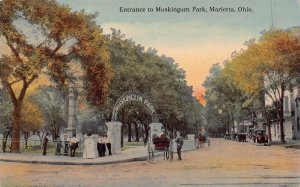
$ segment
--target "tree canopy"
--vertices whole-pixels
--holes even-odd
[[[212,98],[215,93],[223,94],[222,99],[226,98],[230,100],[221,102],[219,101],[216,103],[228,103],[228,101],[236,106],[234,108],[226,107],[229,110],[237,112],[237,103],[241,109],[248,109],[251,111],[257,110],[266,113],[267,108],[261,105],[264,103],[264,95],[270,98],[275,106],[281,127],[281,140],[284,141],[283,126],[283,102],[284,92],[287,90],[291,90],[296,85],[300,75],[300,65],[299,61],[300,55],[300,48],[299,35],[296,35],[289,31],[272,29],[272,30],[263,32],[262,36],[256,43],[254,39],[244,43],[248,47],[238,52],[234,52],[230,60],[226,61],[224,64],[224,68],[217,67],[214,65],[211,70],[211,75],[207,79],[204,85],[207,89],[206,97],[208,105],[214,100]],[[219,94],[215,99],[216,101],[221,99]]]
[[[68,86],[71,82],[68,73],[68,67],[75,61],[81,62],[82,67],[86,74],[85,79],[88,100],[95,105],[99,106],[103,104],[108,93],[108,84],[112,77],[112,71],[109,62],[109,53],[106,42],[102,33],[102,29],[95,23],[94,19],[96,15],[87,14],[83,11],[78,11],[72,12],[68,6],[60,5],[56,1],[42,0],[4,0],[0,2],[0,37],[4,40],[6,45],[9,50],[6,54],[1,54],[0,63],[0,77],[2,84],[8,91],[14,106],[13,121],[13,141],[12,150],[17,153],[19,149],[21,111],[22,105],[27,89],[37,77],[43,73],[48,73],[58,86],[63,87]],[[22,88],[18,94],[11,86],[18,82],[22,82]]]

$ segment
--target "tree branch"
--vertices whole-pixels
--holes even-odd
[[[12,101],[15,106],[19,105],[18,104],[18,101],[14,92],[11,86],[8,81],[9,80],[3,80],[2,78],[2,82],[5,88],[6,86],[8,91],[8,92]]]
[[[57,42],[57,46],[56,47],[53,51],[51,55],[52,56],[54,56],[58,50],[62,47],[63,44],[62,44],[61,40],[58,40]]]
[[[275,98],[271,96],[273,95],[271,94],[267,91],[264,92],[272,99],[272,100],[275,105],[277,105],[276,102],[278,100],[273,99]]]
[[[26,93],[26,91],[28,87],[28,83],[24,80],[23,81],[23,85],[19,95],[18,100],[19,104],[22,104],[23,101]]]
[[[16,80],[8,84],[11,85],[12,85],[20,81],[22,81],[22,79],[18,80]]]
[[[27,83],[28,86],[39,76],[35,74],[35,75],[32,76]]]
[[[3,33],[3,35],[5,38],[7,42],[6,42],[9,47],[12,51],[16,58],[22,63],[24,63],[24,62],[20,56],[18,52],[12,45],[9,41],[9,39],[7,35],[5,34],[7,33]]]

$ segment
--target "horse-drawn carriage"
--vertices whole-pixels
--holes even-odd
[[[236,140],[239,142],[246,142],[247,133],[237,133]]]
[[[198,137],[199,139],[198,143],[198,147],[204,147],[204,143],[207,143],[210,148],[210,141],[208,136],[205,132],[201,131],[200,133],[199,131]]]
[[[252,133],[253,144],[264,144],[264,146],[266,145],[270,145],[270,140],[267,134],[266,135],[266,130],[264,129],[255,129],[253,135]]]
[[[164,154],[164,159],[168,159],[169,157],[169,153],[170,139],[166,136],[162,135],[161,137],[153,137],[153,138],[152,142],[148,142],[148,143],[149,161],[152,156],[152,160],[153,160],[155,152],[163,152]]]

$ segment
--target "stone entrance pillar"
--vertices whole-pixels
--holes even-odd
[[[150,125],[149,123],[150,129],[150,139],[152,142],[152,138],[155,133],[159,138],[163,133],[162,130],[163,124],[159,123],[151,123]]]
[[[107,122],[106,125],[108,130],[107,133],[108,139],[110,140],[111,144],[111,148],[112,154],[120,154],[121,152],[121,129],[122,123],[118,122]]]

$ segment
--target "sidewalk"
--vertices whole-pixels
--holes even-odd
[[[286,147],[284,148],[289,148],[300,149],[300,140],[296,140],[286,139],[286,143],[282,144],[284,143],[280,143],[282,142],[279,140],[272,141],[272,145],[277,146]]]
[[[64,165],[97,165],[112,164],[126,162],[141,161],[148,160],[148,156],[147,147],[142,146],[139,146],[125,150],[120,154],[114,155],[112,156],[98,157],[94,159],[86,159],[78,157],[60,156],[46,155],[46,156],[34,154],[4,153],[0,153],[0,161],[14,162],[31,163],[43,164]],[[157,155],[161,155],[160,152],[159,154],[155,154]]]
[[[12,162],[31,163],[43,164],[62,165],[96,165],[113,164],[126,162],[143,161],[148,160],[148,151],[147,147],[141,146],[136,146],[129,149],[122,151],[121,154],[111,155],[113,156],[98,157],[94,159],[85,159],[81,157],[59,156],[49,155],[43,156],[41,152],[41,154],[7,153],[0,153],[0,161]],[[182,152],[193,150],[195,149],[194,145],[194,141],[189,140],[185,140],[183,145]],[[163,152],[155,152],[155,157],[163,155]],[[175,148],[172,149],[176,152]]]

